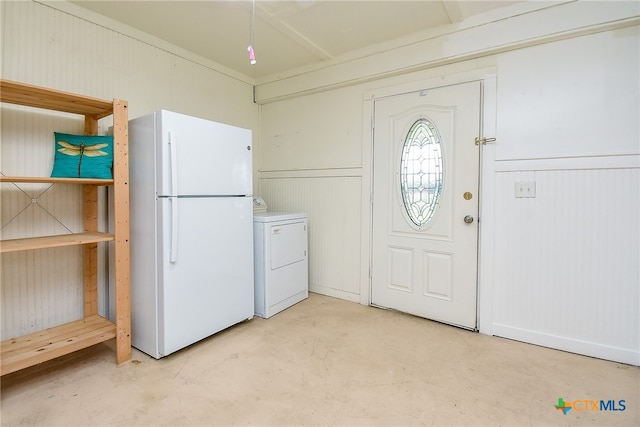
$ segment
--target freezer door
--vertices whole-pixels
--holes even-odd
[[[160,166],[157,171],[158,196],[252,195],[252,138],[250,130],[162,110],[156,114],[156,137],[160,147],[156,150],[158,157],[157,162]]]
[[[170,198],[160,199],[162,221],[162,249],[159,262],[160,275],[159,292],[159,356],[164,356],[196,342],[230,326],[252,317],[254,312],[252,202],[251,197],[232,197],[228,198]],[[172,217],[172,203],[177,203],[177,221]],[[177,222],[177,230],[170,229]]]

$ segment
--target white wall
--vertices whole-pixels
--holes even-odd
[[[570,39],[500,54],[497,58],[499,77],[498,96],[500,144],[496,145],[496,160],[537,159],[638,154],[639,133],[638,120],[640,108],[637,89],[640,72],[638,61],[638,27],[634,26]]]
[[[119,98],[128,101],[130,119],[163,108],[252,129],[257,143],[259,119],[258,108],[253,102],[253,88],[246,77],[223,71],[220,67],[165,43],[85,11],[67,2],[38,3],[29,1],[1,1],[0,5],[2,48],[2,78],[33,84],[105,99]],[[2,339],[38,330],[82,317],[81,270],[79,248],[67,248],[2,255]],[[83,117],[33,110],[2,104],[2,121],[1,174],[47,176],[51,173],[53,154],[53,131],[83,133]],[[81,195],[79,186],[14,185],[2,182],[1,235],[6,238],[80,231],[82,222],[77,203]],[[99,126],[103,134],[111,123],[107,118]],[[105,311],[104,294],[101,309]]]
[[[261,110],[261,155],[259,159],[260,179],[259,194],[266,200],[270,210],[306,212],[309,216],[310,290],[359,302],[361,278],[360,273],[362,254],[360,248],[361,237],[362,137],[362,108],[342,108],[361,104],[362,94],[360,88],[348,88],[340,91],[331,91],[263,106]]]
[[[497,88],[485,95],[492,99],[493,111],[485,111],[485,136],[496,136],[496,144],[483,147],[479,307],[479,329],[484,332],[627,363],[640,364],[639,226],[640,209],[639,54],[638,6],[628,3],[583,2],[567,4],[513,18],[510,25],[502,21],[425,40],[422,64],[403,49],[350,61],[258,86],[256,92],[261,105],[260,191],[270,205],[280,210],[303,210],[309,213],[311,271],[323,272],[311,278],[311,290],[368,304],[370,211],[368,195],[371,182],[371,108],[366,96],[432,85],[482,74],[488,67],[497,77]],[[535,181],[536,199],[515,199],[515,182]],[[449,65],[440,65],[451,56],[461,58]],[[359,279],[359,289],[346,280]]]
[[[639,62],[640,44],[637,26],[594,34],[498,55],[497,138],[493,165],[493,211],[487,209],[494,221],[492,229],[486,230],[495,243],[487,269],[493,269],[493,279],[482,283],[481,291],[492,294],[492,300],[481,306],[484,328],[489,333],[628,363],[640,364],[639,270],[640,248],[640,159],[640,101]],[[529,199],[515,198],[515,184],[520,181],[535,182],[536,197]]]

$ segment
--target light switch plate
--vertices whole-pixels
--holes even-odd
[[[535,181],[523,181],[515,183],[515,198],[536,198],[536,185]]]

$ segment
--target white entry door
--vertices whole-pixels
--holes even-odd
[[[479,161],[479,149],[473,140],[479,136],[481,91],[480,81],[461,84],[399,95],[375,101],[374,110],[373,243],[371,304],[471,329],[476,329]]]

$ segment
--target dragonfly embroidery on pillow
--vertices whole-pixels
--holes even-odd
[[[90,136],[55,133],[56,147],[52,177],[85,178],[99,178],[112,179],[113,147],[113,136]]]
[[[73,156],[79,156],[78,165],[78,177],[82,176],[81,175],[81,168],[82,160],[83,156],[92,157],[101,156],[105,156],[109,154],[104,151],[99,150],[108,146],[108,143],[103,143],[90,145],[86,145],[82,141],[79,146],[71,144],[65,141],[58,141],[58,144],[64,148],[59,148],[57,151],[66,155]]]

